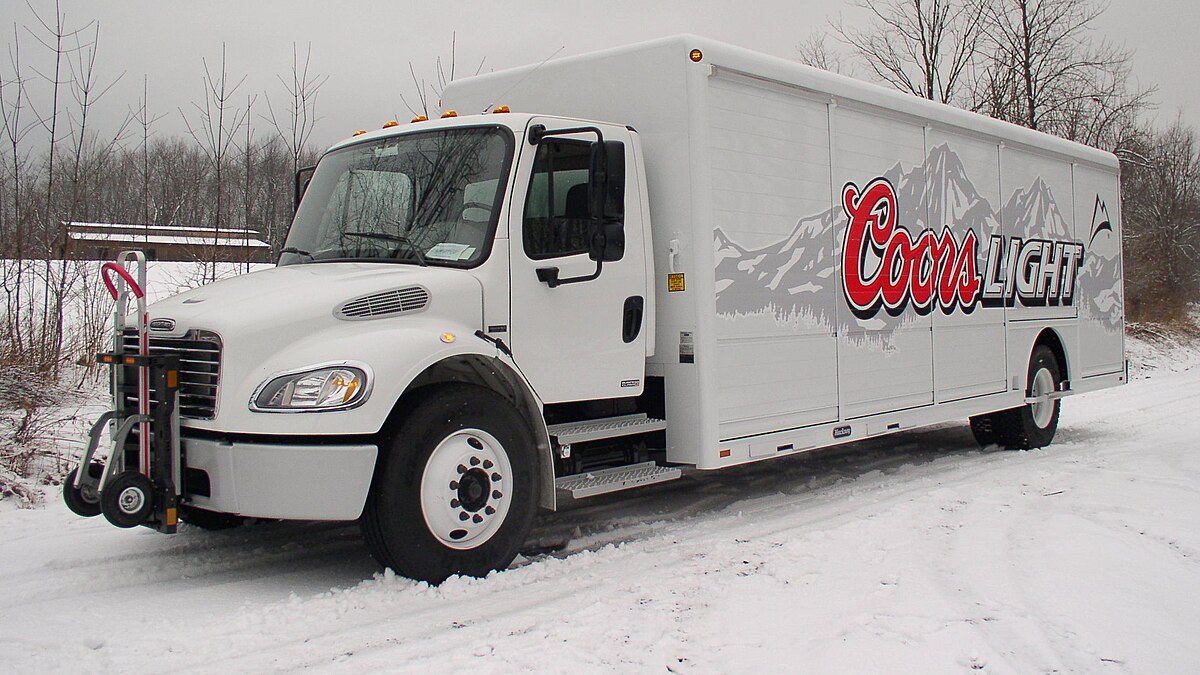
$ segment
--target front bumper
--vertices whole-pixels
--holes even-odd
[[[208,510],[264,518],[322,520],[355,520],[361,515],[370,487],[378,450],[376,445],[283,445],[236,442],[184,437],[182,441],[188,468],[206,472],[209,495],[185,494],[185,503]]]

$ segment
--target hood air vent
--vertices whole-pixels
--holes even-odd
[[[419,311],[426,307],[429,299],[429,293],[424,287],[412,286],[377,293],[349,300],[335,308],[334,313],[338,318],[349,320],[361,320],[386,317],[399,314]]]

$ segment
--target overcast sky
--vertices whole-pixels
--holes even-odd
[[[408,66],[411,61],[422,76],[433,78],[435,58],[449,56],[451,36],[457,33],[459,74],[474,71],[485,57],[484,71],[540,62],[556,52],[560,57],[686,31],[787,58],[795,58],[797,45],[815,28],[826,28],[829,15],[848,8],[850,3],[833,0],[752,1],[554,0],[383,2],[335,2],[328,0],[212,0],[185,2],[170,0],[61,0],[68,25],[79,26],[96,19],[100,26],[99,75],[105,82],[123,76],[95,109],[97,128],[113,129],[141,96],[143,77],[147,78],[152,114],[164,115],[154,128],[159,135],[183,133],[179,107],[190,113],[190,102],[203,99],[201,58],[219,64],[222,42],[226,45],[228,70],[233,81],[246,77],[236,97],[244,106],[247,95],[258,94],[257,110],[265,113],[264,94],[280,101],[283,91],[275,76],[290,74],[292,43],[312,47],[312,70],[329,77],[318,97],[319,124],[313,140],[324,147],[359,128],[376,128],[389,119],[411,115],[397,93],[413,98]],[[1139,83],[1158,86],[1159,119],[1171,119],[1181,109],[1187,121],[1200,127],[1200,90],[1196,75],[1200,54],[1200,4],[1195,0],[1115,0],[1097,23],[1098,33],[1134,50],[1133,71]],[[12,25],[37,27],[25,0],[3,0],[0,4],[0,26],[7,26],[5,43],[12,46]],[[47,52],[20,28],[22,61],[47,73]],[[54,0],[29,0],[45,18],[53,17]],[[11,77],[9,63],[1,63],[0,74]],[[255,114],[255,124],[266,131],[267,124]]]

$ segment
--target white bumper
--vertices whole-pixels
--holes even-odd
[[[374,445],[272,445],[183,438],[187,467],[207,472],[210,496],[189,495],[189,503],[201,508],[253,517],[288,519],[333,520],[355,520],[361,515],[369,489],[379,448]]]

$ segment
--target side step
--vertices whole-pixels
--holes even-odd
[[[661,466],[652,461],[642,463],[612,468],[598,471],[561,477],[555,480],[555,489],[568,492],[572,498],[578,499],[681,478],[682,472],[681,468]]]
[[[667,425],[665,420],[650,418],[645,414],[630,415],[552,425],[548,426],[549,435],[554,437],[559,446],[568,446],[575,443],[605,439],[656,431],[665,430]]]

